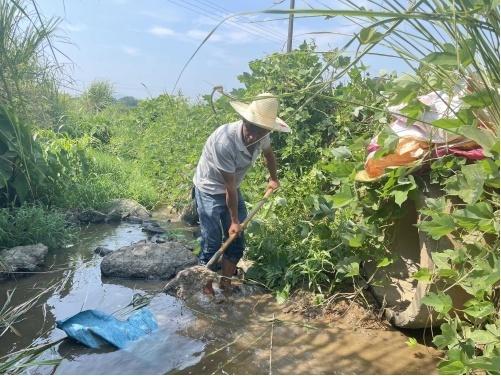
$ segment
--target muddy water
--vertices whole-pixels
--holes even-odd
[[[334,323],[306,322],[300,317],[284,314],[269,294],[237,299],[217,304],[212,302],[184,303],[170,296],[158,292],[166,282],[101,278],[99,266],[101,258],[92,252],[98,245],[114,249],[146,238],[139,225],[122,224],[117,226],[107,225],[90,226],[83,230],[80,240],[75,246],[49,254],[50,273],[37,274],[0,284],[0,298],[3,302],[6,291],[16,288],[12,304],[21,303],[55,281],[64,277],[65,271],[59,269],[72,269],[73,273],[64,289],[41,299],[38,307],[32,310],[15,328],[21,333],[21,337],[9,332],[0,338],[0,357],[33,343],[48,343],[65,337],[65,333],[55,327],[55,320],[64,319],[86,309],[96,309],[109,313],[113,313],[129,304],[135,293],[155,293],[149,306],[159,325],[159,329],[153,334],[134,343],[126,349],[118,350],[111,348],[92,350],[66,339],[42,355],[42,359],[63,358],[58,366],[31,367],[27,372],[37,374],[162,374],[167,373],[190,374],[234,373],[241,374],[388,374],[434,374],[438,353],[433,349],[420,345],[411,348],[405,344],[407,337],[399,331],[372,330],[343,327]],[[172,228],[177,225],[164,223]]]

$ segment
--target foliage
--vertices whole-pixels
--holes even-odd
[[[130,96],[124,96],[126,97],[122,97],[117,100],[117,103],[123,104],[125,107],[132,108],[137,107],[139,100],[134,97]]]
[[[277,298],[283,301],[296,286],[305,286],[328,298],[345,281],[357,282],[365,262],[373,262],[379,270],[399,258],[391,250],[396,224],[416,205],[421,213],[417,229],[442,245],[432,256],[435,266],[419,270],[413,278],[433,286],[423,301],[441,322],[441,331],[432,339],[438,348],[446,350],[446,358],[438,365],[441,373],[499,372],[499,7],[496,1],[439,0],[404,3],[382,0],[374,13],[346,1],[351,10],[296,10],[300,14],[333,17],[356,17],[362,28],[343,48],[319,54],[314,44],[305,42],[290,54],[275,54],[250,62],[248,71],[238,77],[244,88],[230,92],[235,99],[249,101],[265,90],[279,95],[282,104],[280,116],[294,129],[291,135],[273,134],[273,144],[277,151],[282,185],[249,228],[247,256],[256,262],[251,276],[277,292]],[[131,99],[115,101],[111,84],[97,81],[79,98],[58,95],[52,111],[40,105],[53,118],[63,110],[51,130],[27,119],[13,104],[20,103],[20,95],[11,95],[15,74],[16,62],[1,72],[7,77],[0,115],[0,155],[5,163],[0,166],[2,205],[39,199],[55,207],[98,207],[113,197],[132,197],[152,208],[160,203],[178,205],[188,200],[192,176],[206,138],[218,125],[238,119],[225,96],[214,102],[215,114],[206,100],[192,104],[185,97],[164,95],[132,105]],[[380,146],[376,158],[392,152],[399,140],[388,126],[388,106],[399,105],[410,123],[427,109],[417,96],[431,92],[453,95],[463,89],[461,107],[455,112],[445,103],[452,115],[426,124],[468,138],[482,147],[485,158],[473,162],[454,156],[437,158],[431,149],[415,167],[386,170],[382,179],[369,183],[356,182],[355,174],[363,168],[368,143],[375,135]],[[34,234],[58,234],[64,223],[46,215],[41,206],[23,206],[18,210],[20,220]],[[400,58],[413,72],[399,77],[391,73],[372,78],[362,59],[383,52],[389,58]],[[257,200],[263,193],[266,171],[262,166],[250,172],[243,185],[248,203]],[[461,288],[471,296],[462,308],[455,305],[451,291]],[[444,194],[420,204],[418,198],[433,186]],[[0,213],[6,227],[17,220],[16,212],[6,208]],[[5,15],[8,3],[0,2],[4,25],[17,25]],[[2,241],[22,241],[11,229]],[[36,50],[46,38],[36,34],[32,44]],[[32,54],[25,64],[39,66]],[[348,57],[346,51],[355,47],[355,53]],[[23,40],[21,35],[12,34],[14,40]],[[283,13],[288,11],[272,10],[268,13]],[[64,240],[53,240],[54,247]]]
[[[335,136],[335,127],[331,117],[334,109],[330,100],[320,97],[313,102],[302,105],[311,94],[311,90],[303,90],[307,83],[312,82],[317,84],[321,82],[322,57],[315,53],[315,44],[303,42],[297,49],[288,54],[275,53],[260,60],[254,60],[249,63],[250,72],[245,72],[237,78],[245,86],[245,90],[236,91],[237,97],[242,96],[247,100],[251,100],[256,95],[263,92],[270,92],[280,97],[281,103],[280,117],[284,118],[293,131],[290,135],[278,134],[273,134],[273,144],[281,152],[282,162],[290,168],[304,165],[306,161],[314,162],[319,156],[319,148],[329,144]],[[330,89],[326,88],[320,94],[328,94]]]
[[[421,210],[424,219],[418,225],[420,230],[436,240],[447,238],[454,249],[440,249],[433,254],[434,270],[423,269],[414,275],[416,279],[433,284],[435,290],[423,302],[438,313],[438,318],[445,321],[434,341],[437,346],[447,350],[447,359],[439,364],[440,373],[471,373],[480,370],[499,374],[499,92],[499,3],[494,1],[475,2],[442,0],[431,3],[426,1],[404,4],[392,1],[382,1],[374,12],[359,8],[349,1],[350,10],[300,10],[295,13],[328,16],[356,16],[363,19],[361,31],[346,44],[345,48],[358,43],[352,62],[356,62],[381,46],[391,49],[394,56],[405,61],[415,73],[401,77],[385,90],[383,105],[401,105],[401,112],[411,120],[418,118],[426,108],[416,97],[429,92],[444,93],[451,97],[463,89],[463,102],[459,110],[452,110],[449,103],[443,103],[453,115],[434,121],[429,125],[469,138],[482,147],[485,159],[468,163],[456,157],[449,157],[433,161],[431,153],[426,156],[426,164],[431,166],[429,177],[412,169],[400,168],[386,173],[386,177],[379,182],[357,187],[352,179],[354,169],[337,164],[324,171],[332,182],[340,182],[340,188],[324,201],[319,199],[313,207],[334,219],[351,207],[353,212],[346,219],[350,225],[333,233],[343,239],[349,254],[345,276],[357,274],[356,262],[361,250],[370,252],[361,258],[378,261],[383,266],[392,256],[384,254],[392,225],[406,209],[406,201],[427,190],[430,184],[438,185],[444,192],[443,198],[429,199]],[[472,296],[463,307],[455,306],[448,292],[454,288],[461,288]],[[384,130],[377,141],[383,147],[379,156],[392,151],[397,140]],[[312,268],[319,273],[308,273],[309,281],[323,281],[326,262],[322,260],[321,267]],[[351,149],[349,143],[336,150],[336,156],[349,161]],[[313,257],[309,256],[298,263],[302,272]],[[342,74],[354,68],[351,62]],[[310,228],[316,228],[322,223],[315,222]],[[306,218],[295,215],[300,223]],[[324,64],[323,72],[330,66]],[[306,232],[295,238],[305,237]],[[272,10],[268,13],[285,12]],[[295,240],[289,237],[288,244]],[[341,76],[333,75],[332,80]]]
[[[141,101],[137,107],[112,118],[103,119],[110,135],[109,142],[98,145],[99,149],[133,165],[141,175],[152,182],[159,196],[159,201],[177,205],[190,199],[190,192],[193,174],[204,144],[207,137],[219,124],[209,107],[203,103],[191,105],[186,98],[163,95],[154,99]]]
[[[69,227],[62,212],[55,210],[51,210],[41,205],[24,204],[20,207],[15,209],[4,208],[0,209],[0,249],[5,248],[9,248],[20,245],[27,245],[39,243],[43,243],[50,249],[55,249],[66,245],[77,233]]]
[[[51,50],[53,42],[56,37],[54,33],[60,20],[53,18],[49,18],[42,22],[34,8],[23,1],[0,0],[0,105],[16,108],[16,115],[29,123],[35,123],[41,127],[54,127],[56,123],[56,117],[60,110],[57,100],[57,83],[56,79],[60,73],[53,49]]]
[[[83,101],[87,110],[93,112],[99,112],[103,110],[115,102],[113,94],[114,90],[112,84],[106,81],[94,81],[85,91],[82,96]]]

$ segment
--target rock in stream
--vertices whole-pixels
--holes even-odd
[[[129,246],[123,247],[104,257],[101,264],[101,271],[104,276],[110,276],[126,278],[161,279],[168,279],[174,277],[178,271],[197,264],[197,259],[190,250],[180,243],[175,241],[158,244],[150,242],[139,242]]]
[[[21,276],[23,272],[32,272],[38,270],[44,263],[48,250],[47,246],[40,243],[33,245],[19,246],[9,249],[1,251],[0,256],[0,280],[15,276]]]

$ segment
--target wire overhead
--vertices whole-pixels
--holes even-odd
[[[246,27],[252,28],[266,33],[268,34],[272,34],[277,37],[281,39],[281,40],[286,38],[286,35],[270,27],[259,25],[255,25],[251,24],[252,20],[247,16],[238,16],[233,19],[235,20],[240,21],[246,24]],[[194,0],[200,3],[205,3],[209,7],[217,12],[222,12],[221,16],[225,17],[230,15],[235,12],[233,12],[225,8],[224,8],[210,0]]]
[[[218,22],[222,21],[227,15],[219,13],[215,13],[212,11],[202,8],[196,4],[187,0],[167,0],[180,7],[189,11],[203,16]],[[260,30],[255,27],[250,27],[244,26],[235,21],[231,19],[225,22],[225,25],[229,25],[247,33],[264,38],[272,42],[277,43],[277,42],[282,43],[284,39]]]

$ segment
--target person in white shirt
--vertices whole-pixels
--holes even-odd
[[[206,264],[229,236],[239,234],[224,253],[221,273],[223,277],[220,284],[221,289],[230,290],[231,278],[235,273],[236,265],[242,256],[245,247],[244,236],[241,225],[247,215],[245,206],[239,187],[248,169],[262,152],[270,175],[267,189],[277,189],[279,185],[275,155],[271,147],[269,133],[273,131],[291,132],[286,123],[277,117],[279,103],[277,97],[266,92],[257,96],[255,100],[249,104],[236,101],[229,102],[242,119],[219,127],[207,139],[194,176],[195,197],[201,230],[201,252],[199,256],[200,265]],[[211,283],[204,292],[214,294]]]

